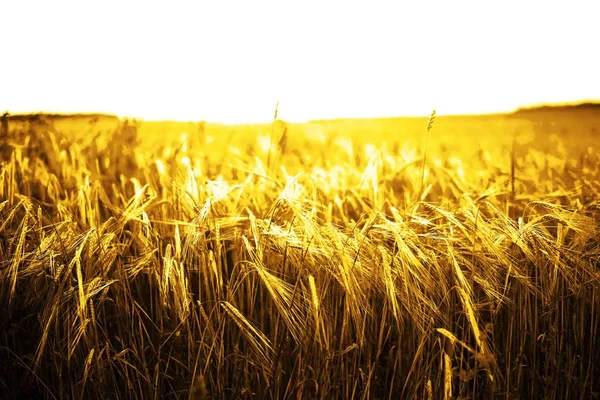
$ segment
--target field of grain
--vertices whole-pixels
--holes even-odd
[[[600,398],[600,115],[573,111],[520,118],[504,116],[322,121],[292,125],[279,120],[267,125],[231,126],[206,123],[156,123],[97,118],[4,118],[0,143],[0,398],[88,398],[299,399]]]

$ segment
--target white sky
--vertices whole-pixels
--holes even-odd
[[[322,118],[428,115],[434,107],[441,114],[503,111],[534,103],[600,99],[599,1],[420,1],[268,1],[258,0],[236,1],[46,1],[2,0],[0,12],[0,112],[104,112],[150,119],[176,119],[230,122],[270,122],[276,101],[280,100],[280,117],[291,122]]]

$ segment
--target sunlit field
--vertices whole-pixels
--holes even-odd
[[[293,125],[277,119],[266,125],[231,125],[127,121],[105,116],[51,117],[3,117],[0,144],[0,397],[64,399],[190,398],[197,399],[401,399],[498,398],[600,399],[600,117],[597,111],[545,111],[532,114],[324,121]]]

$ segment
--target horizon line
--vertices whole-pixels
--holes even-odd
[[[56,118],[81,117],[103,117],[116,118],[120,120],[134,120],[144,122],[179,122],[183,123],[188,122],[203,122],[211,124],[230,125],[256,125],[269,124],[273,123],[273,119],[261,121],[258,120],[250,122],[227,122],[205,119],[169,118],[146,118],[124,113],[124,114],[95,111],[75,112],[40,111],[20,112],[12,113],[8,110],[4,110],[0,115],[1,116],[7,115],[11,119],[17,117],[47,116]],[[436,117],[463,117],[490,116],[509,115],[521,112],[542,111],[554,108],[559,109],[563,108],[592,107],[600,107],[600,100],[583,99],[578,101],[556,102],[548,102],[531,104],[519,106],[510,110],[487,112],[444,113],[436,110]],[[398,115],[376,116],[346,116],[326,118],[313,118],[300,121],[296,120],[277,118],[277,120],[293,124],[303,124],[332,121],[362,120],[393,119],[414,119],[429,118],[431,112],[421,115]]]

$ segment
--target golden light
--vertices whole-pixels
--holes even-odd
[[[596,66],[597,10],[594,2],[570,2],[568,6],[545,2],[373,2],[369,3],[304,1],[300,2],[253,1],[187,2],[160,3],[138,1],[91,3],[64,0],[53,2],[8,2],[2,5],[0,32],[2,39],[0,111],[21,112],[103,112],[148,119],[204,120],[229,123],[270,122],[276,101],[281,101],[280,118],[290,121],[330,118],[426,115],[435,107],[442,114],[508,111],[522,105],[600,98],[600,86]]]

